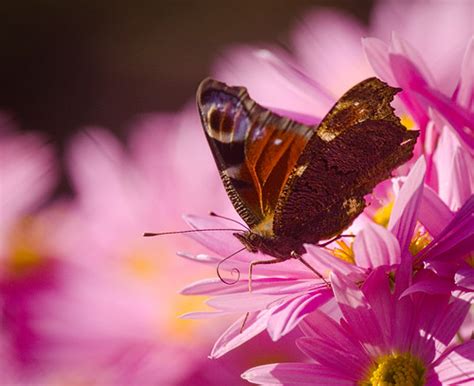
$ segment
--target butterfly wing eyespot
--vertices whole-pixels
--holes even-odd
[[[230,87],[220,82],[207,78],[200,85],[197,95],[197,102],[204,131],[219,170],[222,181],[235,208],[244,221],[257,232],[271,233],[274,212],[281,192],[298,158],[313,132],[313,128],[298,123],[273,113],[261,106],[251,99],[244,87]]]

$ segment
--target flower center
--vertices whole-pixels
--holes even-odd
[[[401,123],[406,129],[411,130],[415,128],[415,122],[411,116],[407,114],[402,114],[401,117]]]
[[[387,227],[389,222],[394,203],[394,200],[391,200],[389,203],[383,206],[377,210],[373,216],[373,218],[374,222],[384,227]]]
[[[380,356],[372,366],[366,379],[359,383],[362,386],[421,386],[425,384],[425,367],[421,361],[410,353],[400,354],[396,353]]]
[[[416,255],[422,250],[432,241],[432,237],[431,236],[425,229],[421,228],[419,228],[415,233],[414,237],[413,237],[411,242],[409,248],[410,253],[414,256]]]
[[[337,240],[336,243],[337,243],[339,247],[334,248],[331,252],[336,257],[342,260],[352,264],[355,264],[355,260],[354,253],[352,249],[352,242],[349,246],[345,241],[341,240]]]
[[[39,267],[44,262],[44,258],[41,253],[41,236],[35,226],[33,218],[24,218],[14,225],[10,231],[8,241],[7,258],[5,262],[5,265],[7,272],[14,276],[23,276]]]

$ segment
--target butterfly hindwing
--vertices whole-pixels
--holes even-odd
[[[406,130],[394,113],[390,103],[398,89],[390,87],[376,78],[370,78],[353,87],[335,105],[317,128],[316,133],[307,144],[284,188],[275,212],[274,231],[276,237],[298,238],[307,243],[315,242],[340,234],[363,210],[365,206],[364,195],[370,193],[377,184],[390,176],[392,170],[411,158],[418,132]]]
[[[271,233],[273,216],[282,190],[297,161],[313,132],[312,128],[275,114],[259,105],[250,98],[245,88],[239,87],[230,87],[220,82],[209,79],[202,81],[197,94],[198,106],[204,130],[227,192],[238,213],[250,227],[269,228],[265,230]]]

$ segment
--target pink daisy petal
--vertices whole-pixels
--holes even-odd
[[[362,44],[363,48],[368,61],[374,70],[377,75],[390,85],[394,86],[398,84],[396,80],[393,75],[392,70],[390,66],[389,55],[389,47],[386,43],[379,39],[369,37],[371,38],[362,38]]]
[[[433,242],[420,252],[420,256],[424,256],[424,261],[431,262],[438,260],[442,261],[447,259],[451,262],[464,257],[468,253],[472,252],[472,247],[474,240],[474,195],[472,195],[455,215],[453,219],[433,241]]]
[[[219,338],[216,342],[210,354],[210,358],[218,358],[251,339],[265,330],[271,313],[267,310],[256,313],[251,313],[248,317],[243,331],[241,333],[241,330],[245,316],[241,317],[229,327]]]
[[[359,274],[363,274],[364,270],[354,264],[351,264],[334,256],[324,249],[320,247],[313,245],[309,244],[305,244],[305,249],[307,250],[308,254],[304,256],[307,261],[310,265],[324,276],[329,276],[329,273],[335,271],[339,272],[345,275]]]
[[[333,92],[335,96],[341,95],[357,82],[372,76],[372,72],[360,50],[360,37],[368,35],[361,24],[351,17],[342,13],[332,11],[328,9],[320,9],[302,19],[293,36],[293,40],[297,58],[313,79],[323,80],[327,88]],[[351,63],[351,72],[347,68],[347,63]]]
[[[219,279],[203,279],[187,286],[180,292],[185,295],[202,295],[200,294],[215,295],[243,292],[248,292],[248,280],[240,280],[236,283],[232,285],[228,285],[224,283]],[[293,292],[295,287],[303,289],[314,285],[306,280],[297,280],[285,278],[270,277],[266,278],[252,278],[252,293],[280,294],[291,293]]]
[[[269,385],[293,385],[302,386],[327,385],[333,385],[350,386],[354,384],[352,378],[341,378],[340,372],[323,367],[315,364],[297,363],[284,363],[280,364],[273,364],[256,367],[248,370],[242,374],[242,378],[251,383]]]
[[[303,332],[310,337],[306,338],[301,338],[297,340],[297,344],[301,351],[318,363],[322,364],[331,371],[338,372],[340,377],[350,379],[357,379],[363,376],[367,365],[370,361],[369,357],[364,349],[358,341],[342,327],[336,322],[320,311],[316,311],[301,324]]]
[[[394,235],[383,227],[373,223],[368,225],[360,231],[355,240],[353,245],[355,256],[356,264],[363,268],[372,268],[384,265],[392,265],[400,262],[400,247],[397,240]]]
[[[415,278],[414,284],[413,284],[402,293],[401,297],[409,295],[414,293],[421,292],[429,294],[450,294],[454,287],[452,280],[445,279],[437,275],[429,270],[423,270],[418,272]]]
[[[437,374],[441,383],[443,384],[456,385],[466,385],[474,383],[474,339],[467,342],[458,346],[451,351],[449,353],[435,368]]]
[[[364,295],[353,282],[350,282],[338,274],[331,274],[331,283],[333,286],[334,296],[338,303],[342,313],[350,328],[362,342],[365,342],[367,346],[372,347],[380,346],[383,342],[384,337],[372,309],[370,308]],[[370,283],[370,277],[375,276],[375,272],[385,272],[377,268],[369,277],[365,283]],[[386,281],[385,277],[382,278]],[[383,273],[380,275],[386,275]]]
[[[460,79],[457,91],[456,99],[457,103],[468,110],[472,111],[474,108],[474,71],[472,70],[474,67],[474,37],[472,37],[469,42],[465,53],[462,65]]]
[[[474,114],[458,105],[454,104],[451,99],[442,94],[438,91],[430,88],[417,88],[415,91],[428,103],[434,107],[438,111],[439,111],[452,126],[458,135],[471,150],[474,149],[474,137],[473,133],[474,129]]]
[[[406,40],[402,38],[394,31],[391,38],[390,53],[390,57],[391,65],[397,79],[403,79],[402,83],[411,87],[415,85],[429,85],[433,87],[435,86],[435,81],[427,65],[416,49]],[[396,57],[400,58],[404,58],[405,62],[400,62],[392,63],[392,57]],[[401,64],[401,68],[397,66]],[[403,72],[406,76],[402,76]]]
[[[471,291],[474,291],[474,269],[470,267],[466,268],[464,268],[458,271],[455,276],[455,282],[457,286],[467,289]]]
[[[179,316],[180,319],[187,320],[210,319],[210,318],[221,317],[229,314],[229,312],[217,311],[215,312],[190,312]]]
[[[395,201],[391,216],[389,221],[388,228],[398,239],[402,256],[408,252],[408,248],[410,244],[417,218],[417,214],[420,204],[423,192],[423,182],[426,169],[426,164],[424,158],[420,157],[416,162],[409,174]]]
[[[323,116],[335,101],[330,94],[313,81],[307,82],[307,77],[288,60],[283,60],[279,57],[287,59],[284,55],[271,53],[280,51],[276,49],[260,49],[247,46],[239,46],[227,51],[216,65],[213,72],[216,78],[232,85],[242,85],[247,88],[250,95],[260,104],[274,108],[281,108],[311,116]]]
[[[266,308],[273,304],[281,303],[283,297],[274,295],[250,293],[251,292],[242,292],[240,293],[236,293],[223,295],[216,297],[214,297],[206,301],[207,305],[221,311],[234,312],[241,312],[241,313],[258,311]]]
[[[276,341],[294,329],[307,315],[326,303],[326,302],[332,298],[332,291],[326,287],[323,287],[318,290],[299,295],[275,307],[268,324],[268,331],[272,340]]]
[[[451,210],[455,211],[458,210],[474,191],[474,161],[472,156],[464,149],[454,133],[448,127],[444,127],[440,137],[437,149],[434,155],[434,161],[436,165],[439,180],[438,187],[439,196],[447,203]]]
[[[418,216],[420,221],[427,230],[433,237],[437,237],[447,225],[454,217],[454,215],[446,204],[441,199],[436,192],[428,186],[425,185],[423,191],[423,196],[419,210]]]
[[[232,235],[233,231],[211,231],[209,232],[202,232],[188,233],[187,235],[217,254],[224,257],[229,255],[243,248],[243,245]],[[230,229],[230,227],[213,217],[208,217],[189,215],[183,216],[183,218],[190,227],[197,230],[202,229]],[[233,232],[238,232],[237,230]]]

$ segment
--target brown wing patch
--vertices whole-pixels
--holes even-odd
[[[277,115],[259,105],[250,98],[245,88],[228,86],[222,83],[209,79],[202,82],[197,93],[197,101],[204,129],[227,192],[234,206],[239,214],[250,227],[258,227],[265,223],[265,232],[271,231],[274,212],[281,192],[300,155],[313,132],[313,128],[305,126],[286,118]]]
[[[284,189],[275,212],[274,231],[276,237],[291,237],[309,243],[329,238],[340,233],[362,212],[365,206],[364,195],[369,194],[377,184],[390,176],[392,170],[410,159],[419,132],[408,131],[401,125],[390,104],[397,90],[376,79],[369,79],[357,85],[342,97],[336,104],[317,129],[318,135],[313,136],[307,145]]]

